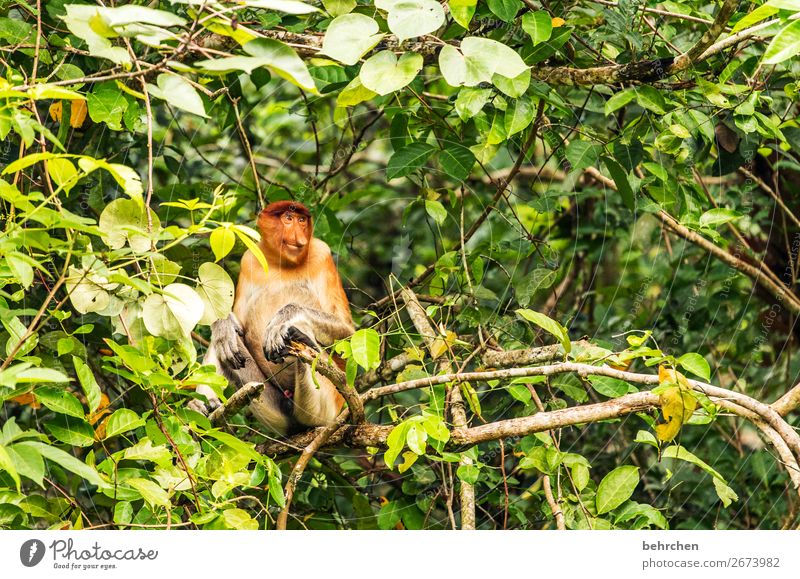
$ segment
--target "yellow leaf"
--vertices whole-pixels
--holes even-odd
[[[680,386],[676,385],[665,390],[660,396],[662,411],[665,422],[655,426],[656,434],[659,440],[666,442],[673,440],[679,432],[682,425],[686,423],[691,417],[696,407],[697,402],[691,392],[684,389]]]
[[[73,128],[80,128],[83,124],[86,118],[88,110],[86,100],[76,99],[71,102],[70,125]],[[63,106],[63,101],[56,101],[49,108],[49,112],[51,119],[60,123],[62,122]]]
[[[88,110],[86,100],[73,100],[72,104],[70,120],[70,126],[73,128],[80,128],[83,124],[86,118]]]
[[[409,469],[416,461],[418,459],[418,455],[411,451],[407,451],[402,454],[404,462],[398,466],[398,472],[402,473]]]
[[[552,27],[555,28],[563,26],[566,22],[565,20],[559,17],[556,17],[552,18]]]
[[[61,122],[63,105],[61,101],[57,101],[52,103],[49,108],[49,112],[50,116],[53,121]]]

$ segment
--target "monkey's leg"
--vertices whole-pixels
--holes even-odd
[[[319,385],[315,384],[310,365],[297,361],[295,363],[294,416],[297,421],[306,426],[321,426],[333,423],[343,404],[343,400],[331,381],[317,373],[316,380]]]

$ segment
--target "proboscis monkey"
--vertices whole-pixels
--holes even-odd
[[[249,249],[243,257],[231,316],[212,325],[211,341],[203,363],[212,364],[237,388],[251,381],[267,382],[262,394],[251,403],[250,408],[258,420],[277,433],[285,435],[308,428],[332,423],[343,406],[343,399],[329,380],[318,373],[313,378],[309,366],[290,356],[288,348],[293,340],[317,349],[349,336],[354,331],[349,304],[329,248],[325,242],[313,237],[312,217],[306,207],[294,201],[280,201],[268,205],[259,214],[258,225],[261,235],[260,247],[269,265],[267,274]],[[206,413],[220,405],[220,400],[208,386],[198,386],[197,393],[207,396],[208,406],[197,400],[190,402],[190,408]]]

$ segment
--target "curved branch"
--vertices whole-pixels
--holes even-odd
[[[290,350],[292,354],[313,368],[317,372],[331,381],[347,402],[354,423],[362,423],[366,420],[363,404],[355,388],[348,383],[345,374],[334,365],[330,363],[327,355],[323,352],[317,352],[306,345],[294,341]]]

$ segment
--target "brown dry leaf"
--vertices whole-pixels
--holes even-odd
[[[99,441],[104,439],[106,435],[106,431],[107,423],[111,417],[108,409],[103,411],[108,414],[102,421],[95,429],[95,435],[94,433],[95,440]]]
[[[105,393],[101,393],[100,401],[98,407],[95,412],[91,414],[88,420],[91,425],[94,425],[99,419],[108,414],[110,414],[110,410],[108,408],[110,402],[108,397]]]
[[[38,409],[42,406],[31,392],[12,398],[11,400],[18,403],[22,405],[27,405],[34,409]]]

